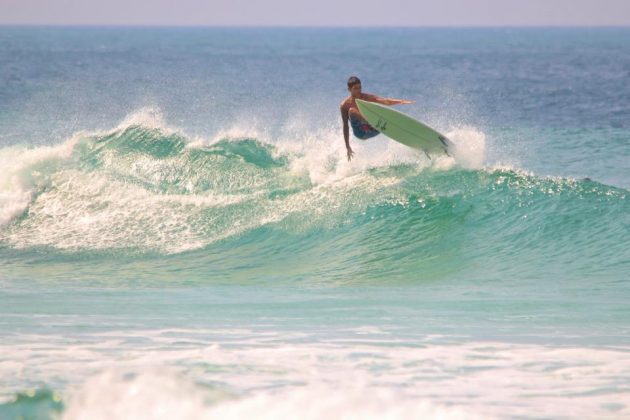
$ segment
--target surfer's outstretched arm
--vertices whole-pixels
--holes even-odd
[[[375,95],[369,94],[364,94],[364,95],[368,101],[379,103],[384,105],[388,105],[411,104],[415,103],[415,101],[406,100],[402,99],[387,98],[383,98]]]
[[[352,159],[354,153],[351,148],[349,142],[349,125],[348,123],[349,119],[349,115],[348,108],[342,105],[341,108],[341,113],[343,125],[343,133],[346,147],[348,162]]]

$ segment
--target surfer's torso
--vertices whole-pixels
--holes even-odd
[[[352,96],[349,96],[340,104],[341,113],[348,116],[353,133],[358,138],[364,140],[375,136],[380,133],[370,125],[361,114],[356,104],[356,98]],[[361,93],[359,98],[368,101],[376,101],[378,97],[374,95],[366,93]]]
[[[350,95],[341,102],[340,107],[341,111],[346,113],[350,118],[353,114],[364,121],[365,121],[358,108],[356,104],[356,98]],[[377,98],[377,96],[367,93],[361,93],[359,99],[363,99],[363,100],[375,102]]]

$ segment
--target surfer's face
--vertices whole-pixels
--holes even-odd
[[[361,84],[356,84],[354,85],[348,89],[350,91],[351,95],[351,96],[356,98],[360,96],[361,92]]]

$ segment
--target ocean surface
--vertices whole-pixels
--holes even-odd
[[[0,27],[0,418],[57,419],[401,418],[450,419],[491,418],[630,418],[630,28],[496,28],[492,29],[4,27]],[[365,92],[417,101],[398,108],[436,128],[457,144],[454,157],[427,157],[381,136],[365,141],[351,139],[356,159],[347,163],[339,111],[349,75],[360,76]]]

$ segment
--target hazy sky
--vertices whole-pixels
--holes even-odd
[[[400,26],[542,25],[630,25],[630,0],[387,0],[313,0],[309,1],[293,0],[0,0],[0,24],[73,24],[92,25],[96,24],[131,25],[288,25],[345,26],[376,25]]]

